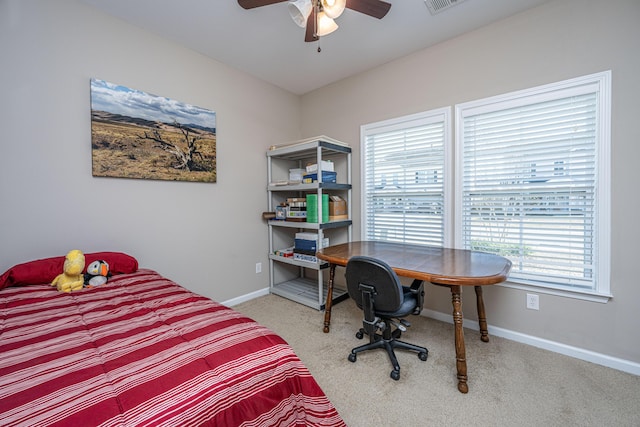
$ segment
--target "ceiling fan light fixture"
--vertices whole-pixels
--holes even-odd
[[[313,6],[311,0],[298,0],[294,1],[289,1],[288,6],[289,12],[292,18],[297,25],[302,28],[305,28],[308,18],[311,13]]]
[[[334,19],[338,18],[343,12],[346,6],[346,0],[321,0],[322,6],[325,13],[329,18]]]
[[[318,36],[324,36],[329,34],[333,32],[338,29],[338,26],[333,19],[327,16],[325,12],[322,11],[317,14],[317,32],[316,32]]]

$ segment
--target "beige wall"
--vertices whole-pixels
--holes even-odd
[[[360,177],[359,135],[360,125],[409,114],[607,70],[612,70],[613,85],[612,108],[612,261],[611,288],[614,298],[606,304],[540,294],[540,311],[525,310],[525,292],[505,287],[485,289],[490,324],[496,327],[640,363],[640,342],[637,338],[640,320],[637,308],[640,294],[637,277],[637,245],[640,240],[640,232],[635,213],[639,209],[637,185],[640,175],[637,160],[640,156],[640,129],[638,125],[640,90],[640,4],[637,0],[604,2],[581,0],[557,0],[523,13],[303,96],[302,130],[304,135],[326,134],[354,145],[354,177]],[[448,314],[452,311],[447,289],[429,287],[429,309]],[[360,186],[357,178],[354,187],[354,236],[360,236]],[[476,317],[473,293],[469,289],[463,301],[468,319]]]
[[[636,337],[640,322],[636,307],[640,292],[636,283],[635,254],[640,231],[635,219],[639,206],[636,186],[640,179],[640,169],[636,165],[640,132],[637,126],[640,66],[640,3],[636,0],[604,2],[581,0],[559,0],[306,95],[298,97],[103,14],[76,0],[0,0],[0,201],[0,271],[25,260],[64,254],[73,247],[86,251],[121,250],[137,256],[142,266],[153,268],[193,290],[220,301],[242,296],[268,287],[267,232],[259,214],[266,209],[266,147],[302,137],[324,134],[349,142],[354,148],[354,235],[359,235],[359,127],[364,124],[609,69],[613,71],[613,168],[612,281],[613,300],[605,304],[541,295],[539,312],[525,310],[524,292],[501,286],[485,290],[490,325],[640,363],[640,342]],[[95,77],[214,110],[218,113],[218,184],[211,184],[95,178],[91,177],[89,79]],[[448,315],[451,310],[446,289],[429,288],[429,308]],[[467,292],[464,301],[468,319],[476,316],[471,292]],[[255,275],[255,262],[263,263],[263,273]]]
[[[0,189],[0,272],[21,261],[65,254],[74,247],[84,251],[121,250],[136,256],[141,265],[158,271],[193,290],[222,301],[268,287],[267,232],[260,215],[266,208],[266,149],[271,145],[299,138],[299,97],[107,16],[85,4],[71,0],[1,0],[0,5]],[[214,184],[101,178],[91,177],[90,78],[97,78],[217,111],[218,182]],[[262,274],[255,274],[255,263],[262,262]]]

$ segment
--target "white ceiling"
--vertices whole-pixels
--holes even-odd
[[[297,94],[303,94],[344,78],[385,63],[541,4],[550,0],[457,0],[456,5],[432,16],[423,0],[385,0],[393,5],[382,21],[348,9],[336,21],[339,26],[337,31],[320,39],[321,53],[317,52],[318,42],[304,43],[304,30],[296,25],[289,16],[286,2],[248,10],[241,8],[235,0],[81,0],[109,14],[231,66]]]

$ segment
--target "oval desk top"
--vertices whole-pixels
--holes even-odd
[[[337,265],[346,266],[349,258],[353,256],[368,256],[382,260],[391,266],[398,275],[444,285],[465,285],[469,286],[498,284],[506,280],[511,268],[511,262],[502,256],[470,250],[443,248],[439,247],[376,241],[356,241],[324,248],[316,254],[318,258]]]

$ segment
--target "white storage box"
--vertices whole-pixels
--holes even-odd
[[[300,240],[312,241],[316,243],[317,245],[318,239],[318,234],[316,233],[303,232],[299,232],[295,234],[295,239]],[[325,248],[330,246],[329,243],[329,238],[325,237],[322,241],[320,248]]]
[[[296,239],[313,240],[317,241],[318,237],[318,233],[302,232],[298,232],[294,235]]]
[[[321,166],[323,171],[334,172],[334,163],[331,161],[326,161],[322,160],[321,162]],[[306,166],[306,173],[312,173],[317,172],[318,168],[318,164],[311,164]]]

